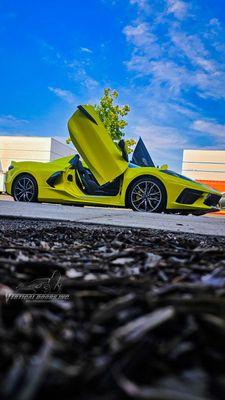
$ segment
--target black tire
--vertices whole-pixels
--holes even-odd
[[[12,188],[12,194],[15,201],[28,202],[37,202],[38,196],[38,188],[36,180],[29,174],[24,173],[15,178]]]
[[[154,177],[146,176],[142,176],[131,183],[127,190],[126,201],[126,206],[133,209],[134,211],[145,212],[154,212],[158,213],[163,212],[166,210],[167,199],[167,195],[166,190],[164,186],[161,181]]]

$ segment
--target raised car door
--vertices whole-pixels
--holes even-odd
[[[124,160],[121,152],[112,139],[110,135],[104,126],[93,106],[89,105],[78,106],[78,109],[68,121],[68,127],[71,139],[74,145],[84,161],[95,177],[100,186],[113,180],[124,173],[128,166],[128,162]]]

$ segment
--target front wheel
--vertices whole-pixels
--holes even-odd
[[[15,201],[26,202],[33,202],[37,201],[38,190],[36,181],[31,175],[27,174],[23,174],[18,176],[15,180],[13,184],[12,193],[13,196]]]
[[[166,191],[164,185],[157,179],[153,177],[141,177],[131,184],[128,190],[127,195],[127,206],[135,211],[144,212],[161,212],[165,211],[166,207],[167,197]]]

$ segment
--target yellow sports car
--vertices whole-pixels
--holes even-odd
[[[34,162],[12,162],[6,175],[6,187],[7,193],[12,195],[16,201],[38,202],[48,202],[70,204],[111,206],[131,208],[136,211],[149,212],[173,212],[203,214],[216,207],[221,197],[220,193],[208,187],[169,170],[165,167],[159,168],[155,167],[142,140],[140,139],[134,152],[131,162],[129,163],[124,141],[115,144],[105,128],[93,106],[89,105],[78,106],[78,109],[69,120],[68,127],[71,139],[79,154],[69,156],[48,163]]]

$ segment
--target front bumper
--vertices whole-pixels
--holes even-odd
[[[181,204],[185,204],[189,205],[193,204],[198,200],[204,197],[204,202],[203,200],[204,205],[208,206],[209,207],[216,207],[219,203],[221,196],[217,194],[211,193],[206,194],[202,191],[188,188],[185,188],[180,194],[176,200],[177,203]]]
[[[204,202],[204,204],[208,206],[212,206],[214,207],[218,205],[220,200],[222,196],[215,194],[209,193],[206,198]]]
[[[202,185],[193,183],[194,184],[187,185],[187,182],[179,182],[171,180],[169,184],[167,210],[173,211],[174,210],[179,210],[190,211],[191,213],[202,214],[213,211],[215,211],[214,207],[218,205],[221,195],[220,193],[213,190],[208,189]]]

